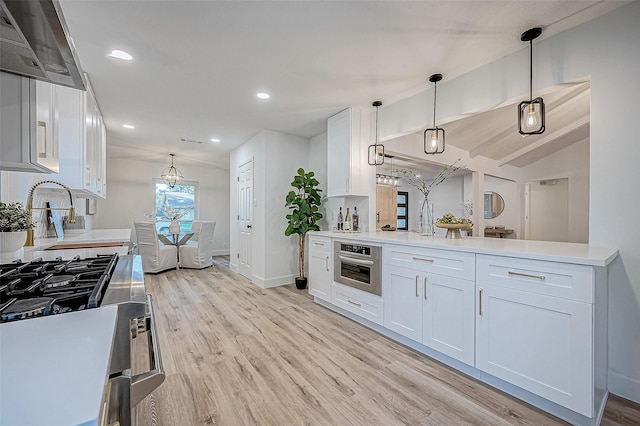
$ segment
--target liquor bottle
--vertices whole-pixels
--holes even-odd
[[[357,209],[357,207],[354,207],[354,211],[352,217],[352,227],[353,231],[358,231],[359,229],[359,215]]]
[[[344,230],[347,231],[351,230],[351,224],[352,226],[351,217],[349,212],[349,208],[346,209],[346,214],[344,224]]]
[[[337,220],[337,228],[338,230],[342,230],[343,228],[343,222],[342,207],[340,207],[339,210],[339,212]]]

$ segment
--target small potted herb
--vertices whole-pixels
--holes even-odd
[[[8,204],[0,202],[0,252],[13,254],[25,244],[27,234],[27,230],[34,227],[30,212],[20,203],[10,203]]]

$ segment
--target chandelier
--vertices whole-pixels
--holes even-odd
[[[183,177],[181,171],[174,166],[174,158],[175,154],[171,153],[171,166],[167,168],[162,172],[161,177],[164,182],[172,189],[173,188],[182,181]]]

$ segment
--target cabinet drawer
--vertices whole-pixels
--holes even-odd
[[[375,323],[381,325],[383,324],[383,301],[381,297],[364,292],[360,290],[356,289],[333,282],[332,289],[332,303],[337,306]]]
[[[409,268],[424,272],[436,273],[436,274],[469,280],[475,280],[475,253],[469,253],[435,249],[429,249],[391,245],[386,245],[383,256],[385,264]]]
[[[330,251],[331,245],[331,239],[327,237],[313,236],[309,236],[309,249],[312,250]]]
[[[521,290],[589,303],[593,302],[594,269],[590,266],[543,261],[485,255],[478,255],[476,261],[477,269],[476,273],[478,285],[494,285],[508,287]]]

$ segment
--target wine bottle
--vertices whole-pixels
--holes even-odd
[[[345,219],[344,224],[344,230],[347,231],[351,230],[351,224],[352,226],[351,217],[349,212],[349,208],[347,208],[346,211]]]
[[[359,229],[359,215],[357,209],[357,207],[354,207],[354,211],[352,217],[352,227],[353,231],[358,231]]]
[[[343,222],[342,207],[340,207],[339,210],[339,212],[337,220],[337,228],[338,230],[342,230],[343,228]]]

